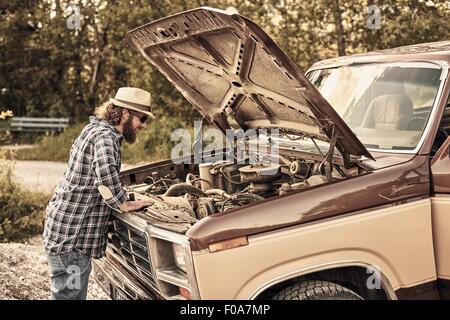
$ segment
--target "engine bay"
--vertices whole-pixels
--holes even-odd
[[[347,170],[343,165],[328,162],[323,159],[322,161],[282,156],[278,161],[250,163],[249,158],[239,163],[227,161],[219,161],[194,165],[175,165],[169,162],[152,167],[145,167],[131,174],[125,175],[126,190],[129,200],[152,199],[154,203],[138,213],[158,225],[182,232],[188,230],[189,226],[206,217],[227,212],[236,208],[253,204],[266,199],[280,196],[326,183],[330,180],[334,181],[361,174],[365,170],[357,165]]]

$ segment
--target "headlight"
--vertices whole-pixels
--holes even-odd
[[[160,292],[165,299],[199,299],[198,287],[196,281],[192,255],[188,239],[183,235],[165,230],[156,228],[150,226],[149,239],[149,245],[153,274],[155,275],[156,283]]]
[[[173,243],[173,248],[174,258],[176,266],[184,272],[187,273],[186,262],[186,256],[184,247],[182,245]]]

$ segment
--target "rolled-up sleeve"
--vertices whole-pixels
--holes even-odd
[[[105,192],[100,192],[104,202],[110,207],[117,210],[119,206],[126,201],[126,196],[121,184],[119,177],[120,164],[119,155],[119,143],[112,137],[108,135],[99,135],[94,142],[94,168],[96,177],[95,184],[96,188],[100,191],[107,191]]]

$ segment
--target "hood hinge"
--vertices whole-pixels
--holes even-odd
[[[330,141],[330,146],[327,154],[325,160],[326,160],[325,169],[326,176],[327,182],[331,182],[332,181],[333,161],[334,149],[337,141],[338,131],[333,124],[331,140]]]

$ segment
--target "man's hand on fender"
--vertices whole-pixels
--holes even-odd
[[[126,201],[121,205],[119,207],[120,210],[125,213],[128,212],[135,211],[147,206],[151,205],[155,202],[152,200],[142,200],[138,201]]]

